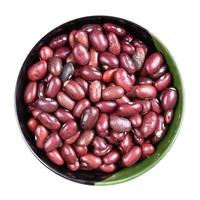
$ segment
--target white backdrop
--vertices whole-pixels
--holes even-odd
[[[198,1],[193,0],[187,1],[163,1],[125,0],[121,1],[111,0],[102,0],[98,1],[90,0],[82,0],[70,1],[58,0],[54,1],[40,0],[7,0],[0,2],[0,117],[0,199],[28,199],[32,200],[41,199],[65,199],[69,198],[80,199],[120,199],[156,199],[168,200],[172,198],[196,199],[200,198],[199,190],[200,168],[200,154],[199,111],[200,113],[199,102],[200,93],[199,86],[200,30],[199,23],[200,15]],[[161,39],[172,53],[179,67],[184,82],[185,92],[185,111],[184,120],[178,138],[170,151],[161,162],[152,169],[143,175],[131,181],[121,184],[104,187],[95,187],[83,185],[71,182],[60,177],[43,166],[31,153],[21,137],[17,124],[14,111],[14,89],[17,76],[20,68],[26,56],[35,43],[50,30],[59,25],[69,20],[80,17],[97,14],[118,16],[135,22],[147,28]]]

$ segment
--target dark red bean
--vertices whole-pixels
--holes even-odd
[[[76,61],[73,55],[73,53],[71,53],[67,56],[66,61],[66,63],[69,63],[76,64]]]
[[[62,157],[61,156],[61,155],[57,149],[54,150],[50,152],[48,152],[46,153],[48,158],[54,163],[57,165],[63,165],[64,163],[64,161]]]
[[[115,33],[113,32],[109,32],[107,36],[109,45],[108,46],[108,51],[113,54],[115,55],[119,55],[121,51],[121,46],[119,41]]]
[[[80,136],[80,133],[82,132],[78,131],[77,133],[70,137],[64,140],[64,143],[68,144],[72,144],[76,142]]]
[[[42,110],[38,108],[34,108],[31,112],[32,112],[33,117],[37,119],[40,113],[42,113]]]
[[[85,48],[88,48],[89,46],[88,34],[84,31],[80,30],[78,30],[74,35],[75,42],[78,43],[82,44]]]
[[[97,51],[102,52],[106,50],[108,46],[108,42],[106,37],[101,30],[96,29],[92,29],[94,30],[90,33],[89,34],[89,40],[91,44],[94,48]]]
[[[38,117],[39,121],[46,127],[51,130],[55,130],[59,129],[61,125],[57,118],[55,116],[45,112],[43,112],[39,114]]]
[[[97,134],[101,137],[105,137],[109,135],[109,130],[105,130],[104,132],[100,132]]]
[[[66,63],[64,66],[60,76],[60,78],[62,81],[63,82],[67,81],[68,80],[73,76],[74,72],[74,65],[71,63]]]
[[[119,105],[127,103],[131,102],[130,101],[130,100],[127,96],[123,95],[121,98],[117,99],[116,98],[116,103]]]
[[[139,45],[141,46],[136,46],[135,51],[135,52],[132,57],[136,71],[138,71],[142,68],[146,55],[146,47],[143,45]]]
[[[92,142],[92,146],[96,149],[99,149],[102,150],[104,149],[109,145],[107,144],[105,139],[98,136],[95,136]]]
[[[99,63],[103,65],[107,65],[111,68],[117,68],[119,64],[119,60],[118,60],[117,56],[109,52],[103,52],[99,54]]]
[[[142,100],[136,99],[133,101],[141,104],[142,104],[142,108],[143,106],[141,114],[144,115],[150,111],[151,109],[151,102],[148,100]]]
[[[166,90],[165,89],[170,85],[172,81],[172,77],[170,73],[167,73],[162,76],[157,80],[156,79],[155,86],[158,91]]]
[[[43,126],[42,125],[38,125],[35,130],[35,134],[34,132],[36,140],[36,145],[39,149],[43,149],[44,148],[44,144],[47,137],[49,133],[47,129]]]
[[[97,68],[98,66],[98,56],[99,54],[94,48],[90,48],[90,60],[88,65],[92,67]]]
[[[112,164],[106,165],[107,164],[102,164],[99,168],[99,170],[105,172],[106,173],[110,173],[116,170],[116,165]]]
[[[96,125],[96,131],[99,133],[104,132],[108,129],[109,125],[109,118],[107,114],[105,113],[101,113],[99,116],[99,118]]]
[[[27,123],[28,128],[30,129],[32,133],[34,133],[37,126],[38,125],[38,121],[34,118],[30,118]]]
[[[99,117],[99,112],[98,108],[94,107],[90,107],[86,109],[83,113],[81,117],[80,125],[82,129],[91,129],[95,126],[97,121]]]
[[[61,148],[61,154],[63,158],[67,164],[73,164],[77,161],[77,157],[75,152],[73,148],[69,145],[68,144],[64,144]]]
[[[88,149],[87,146],[79,146],[75,144],[76,145],[73,145],[75,151],[78,157],[79,156],[80,157],[86,155],[88,153]]]
[[[133,165],[141,158],[142,152],[140,147],[138,146],[133,146],[127,153],[123,155],[122,160],[123,167],[124,166],[129,167]]]
[[[164,112],[164,116],[165,124],[170,124],[171,123],[173,119],[174,111],[172,110],[168,110]]]
[[[90,104],[91,105],[89,100],[87,99],[83,99],[78,102],[76,104],[73,110],[73,115],[76,117],[80,118],[84,110],[88,108],[89,106],[90,108]]]
[[[156,98],[155,98],[150,101],[151,103],[151,107],[152,111],[156,112],[158,115],[161,111],[161,108],[159,102],[160,101]]]
[[[123,140],[125,138],[126,132],[120,132],[122,133],[118,132],[112,130],[110,133],[110,135],[113,140],[113,141],[117,142]]]
[[[154,153],[155,150],[153,145],[152,144],[144,143],[144,145],[143,143],[141,147],[142,151],[142,155],[143,157],[147,157]]]
[[[131,56],[132,55],[135,53],[135,49],[133,45],[128,42],[124,40],[121,41],[121,46],[122,52],[127,54]]]
[[[163,91],[162,99],[161,101],[161,105],[164,110],[170,110],[174,109],[175,105],[176,107],[177,99],[177,92],[175,88],[167,88],[167,89]]]
[[[114,130],[118,132],[126,132],[130,131],[131,127],[131,123],[128,119],[123,117],[111,116],[110,119],[109,123],[111,128]]]
[[[98,107],[101,112],[106,113],[111,113],[116,109],[117,105],[117,103],[113,101],[101,101],[97,103],[96,102],[96,107]]]
[[[93,151],[94,155],[101,157],[104,156],[109,153],[112,149],[112,145],[108,144],[106,148],[101,150],[102,149],[94,149]]]
[[[57,101],[53,100],[55,99],[47,98],[39,98],[41,99],[37,99],[35,103],[36,106],[40,109],[45,112],[51,113],[56,111],[58,107],[58,105]]]
[[[120,155],[118,151],[117,150],[113,150],[111,151],[106,155],[103,157],[103,162],[108,165],[110,164],[114,164],[115,163],[120,159]]]
[[[80,73],[82,78],[88,81],[90,81],[101,80],[102,78],[102,74],[98,69],[88,66],[84,66],[86,67],[82,67]]]
[[[94,169],[98,168],[102,163],[102,162],[101,158],[98,157],[90,153],[87,154],[81,157],[80,158],[81,165],[87,167]]]
[[[49,152],[55,149],[60,146],[62,142],[57,132],[54,132],[50,134],[46,140],[44,144],[44,148],[46,152]]]
[[[88,85],[89,85],[87,81],[79,77],[78,77],[74,79],[83,89],[85,92],[86,94],[88,90]]]
[[[163,75],[167,72],[167,66],[166,65],[162,65],[164,66],[160,67],[160,69],[155,73],[150,76],[154,79],[157,79]]]
[[[97,24],[85,24],[87,25],[83,25],[81,28],[81,30],[82,30],[88,33],[92,32],[94,29],[98,29],[100,32],[102,29],[101,25]]]
[[[137,128],[141,126],[142,122],[142,118],[140,114],[136,114],[132,116],[128,119],[131,121],[132,127]]]
[[[124,40],[130,43],[131,43],[133,39],[133,35],[129,33],[124,37]]]
[[[70,53],[71,53],[71,49],[69,47],[64,46],[57,48],[54,52],[54,57],[58,57],[64,60],[65,60]]]
[[[122,152],[125,153],[129,151],[133,145],[132,138],[130,133],[128,133],[128,135],[127,133],[122,141],[120,141],[119,147]]]
[[[55,98],[59,91],[60,91],[61,87],[61,80],[57,77],[52,77],[50,81],[47,85],[45,91],[45,96],[51,98]]]
[[[137,83],[137,84],[141,85],[145,85],[148,84],[152,85],[153,83],[152,79],[147,77],[139,77]]]
[[[29,104],[34,102],[37,96],[37,82],[32,82],[32,81],[28,83],[25,89],[24,96],[24,102],[27,104]]]
[[[27,72],[28,79],[32,81],[36,81],[39,80],[45,76],[47,72],[47,62],[44,60],[42,60],[34,64],[30,67],[29,68]]]
[[[65,108],[69,110],[73,110],[73,109],[75,105],[75,101],[74,101],[68,96],[63,92],[61,90],[57,95],[57,100],[60,105]]]
[[[41,59],[42,60],[46,60],[46,62],[49,58],[53,57],[53,50],[47,46],[43,46],[39,51],[39,55]]]
[[[37,94],[38,92],[38,98],[44,98],[45,96],[45,82],[44,81],[40,81],[38,85]],[[51,80],[51,79],[50,78],[50,80]]]
[[[101,86],[101,82],[99,81],[95,81],[91,82],[91,83],[89,87],[89,95],[90,101],[94,103],[97,102],[101,99],[101,90],[102,90]]]
[[[73,55],[77,63],[81,65],[87,65],[90,59],[90,55],[88,51],[82,44],[78,43],[79,44],[76,44],[72,51],[73,53]]]
[[[61,73],[63,69],[62,61],[61,58],[57,57],[51,57],[53,58],[49,59],[48,64],[48,70],[52,75],[56,76],[60,76]]]
[[[74,117],[71,112],[65,109],[61,108],[57,109],[55,113],[54,113],[58,120],[62,123],[64,123],[70,120],[73,120],[74,118]]]
[[[84,130],[81,134],[77,142],[77,145],[82,146],[88,146],[91,142],[93,139],[95,134],[93,130]]]
[[[104,83],[108,83],[112,82],[114,78],[114,74],[116,70],[117,69],[110,69],[106,70],[103,74],[102,80]]]
[[[73,120],[70,120],[68,121],[64,124],[63,125],[60,129],[59,132],[60,137],[64,140],[68,138],[69,138],[77,133],[78,129],[77,123]]]
[[[112,23],[104,23],[103,25],[103,29],[107,32],[113,32],[117,35],[122,37],[126,35],[126,30],[120,26]]]
[[[76,171],[80,168],[80,164],[78,160],[76,160],[76,162],[72,164],[67,164],[68,169],[72,171]]]
[[[52,39],[49,45],[50,48],[55,49],[59,47],[64,46],[67,42],[67,35],[65,34],[61,34],[63,35],[60,35]]]
[[[133,138],[134,143],[139,144],[137,145],[142,145],[144,142],[144,138],[139,137],[135,134],[134,133]]]
[[[126,53],[121,53],[119,56],[120,66],[125,69],[128,73],[135,73],[136,69],[135,65],[131,57]]]
[[[69,35],[69,46],[70,44],[71,48],[75,48],[74,47],[76,43],[75,42],[75,35],[77,32],[77,30],[72,30]]]
[[[110,87],[106,87],[102,92],[102,99],[105,100],[115,100],[122,97],[124,94],[124,89],[122,87],[118,86],[108,86]]]

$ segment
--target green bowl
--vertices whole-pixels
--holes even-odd
[[[178,133],[183,113],[183,88],[181,78],[177,67],[171,55],[165,46],[152,34],[147,30],[140,26],[130,21],[116,17],[106,16],[90,16],[73,20],[65,23],[56,28],[45,35],[32,49],[25,60],[19,73],[16,85],[15,96],[16,113],[21,131],[26,143],[32,152],[42,164],[57,174],[67,179],[80,183],[92,185],[106,185],[115,184],[130,180],[142,174],[150,169],[160,161],[168,151],[172,145]],[[97,23],[102,24],[106,22],[112,22],[121,25],[136,37],[144,42],[149,47],[151,52],[156,51],[160,51],[164,56],[169,69],[173,76],[174,83],[173,84],[178,92],[178,100],[173,120],[169,127],[167,134],[160,143],[156,145],[156,150],[154,154],[131,167],[122,169],[117,172],[111,173],[110,174],[96,171],[82,171],[72,172],[68,170],[66,166],[57,166],[49,160],[44,152],[36,148],[34,136],[27,127],[27,122],[30,117],[30,113],[27,112],[26,106],[23,100],[23,96],[25,87],[28,82],[26,74],[29,67],[38,60],[38,51],[43,45],[47,45],[51,40],[53,38],[64,33],[69,33],[73,29],[79,29],[82,25],[90,23]]]

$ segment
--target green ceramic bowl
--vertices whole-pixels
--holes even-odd
[[[161,41],[146,29],[134,23],[124,19],[107,16],[91,16],[77,19],[65,23],[46,34],[32,49],[24,62],[19,74],[16,86],[15,95],[16,110],[19,123],[24,139],[34,155],[48,168],[59,175],[67,179],[80,183],[94,185],[108,185],[115,184],[130,180],[142,174],[150,169],[160,161],[168,151],[174,142],[179,130],[183,112],[183,88],[181,78],[175,62],[170,53]],[[156,150],[154,154],[131,167],[122,169],[117,172],[109,174],[95,171],[82,171],[72,172],[68,170],[66,166],[57,166],[48,159],[43,151],[36,149],[34,137],[30,132],[26,124],[30,116],[26,109],[26,106],[23,101],[23,97],[24,89],[28,81],[26,76],[27,68],[38,60],[38,51],[41,46],[48,44],[51,39],[59,34],[68,33],[73,29],[79,29],[82,25],[90,23],[97,23],[101,24],[105,22],[112,22],[122,26],[136,37],[144,42],[150,49],[150,51],[160,51],[164,56],[169,69],[173,76],[173,86],[178,90],[178,100],[173,120],[169,127],[167,134],[160,143],[156,146]]]

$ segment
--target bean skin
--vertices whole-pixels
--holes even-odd
[[[78,43],[82,44],[85,48],[88,48],[89,46],[88,35],[85,31],[79,30],[74,34],[74,36],[75,42]]]
[[[128,73],[135,73],[136,70],[135,65],[132,59],[129,55],[125,53],[121,53],[119,56],[120,64],[121,67],[125,69]]]
[[[97,24],[85,24],[87,25],[83,25],[81,28],[81,30],[86,31],[84,32],[90,33],[95,29],[99,29],[97,30],[102,31],[102,29],[101,25]]]
[[[141,115],[145,115],[147,113],[151,110],[151,102],[149,100],[145,100],[135,99],[135,102],[142,104],[142,108]]]
[[[76,144],[74,145],[73,146],[73,147],[78,157],[80,157],[86,155],[88,153],[88,149],[87,146],[80,146]]]
[[[49,58],[53,57],[53,50],[47,46],[43,46],[40,50],[39,53],[39,57],[40,55],[41,60],[46,60],[46,62]]]
[[[116,109],[117,105],[117,103],[113,101],[101,101],[97,103],[96,102],[96,107],[98,107],[101,112],[106,113],[111,113]]]
[[[122,87],[118,86],[109,86],[111,87],[106,87],[102,92],[102,99],[105,100],[115,100],[122,97],[124,94],[124,89]]]
[[[94,155],[98,156],[99,157],[105,156],[107,154],[112,150],[112,145],[110,145],[108,144],[106,148],[101,150],[102,149],[94,149],[93,151]]]
[[[65,60],[70,53],[71,53],[71,49],[69,47],[64,46],[57,48],[54,52],[54,57],[58,57],[64,60]]]
[[[64,163],[64,161],[61,155],[57,149],[54,150],[50,152],[48,152],[46,153],[48,158],[54,163],[57,165],[63,165]]]
[[[108,47],[108,51],[113,54],[115,55],[119,55],[121,51],[121,46],[119,41],[115,33],[111,32],[109,32],[107,36],[108,40],[108,45],[109,43]]]
[[[105,172],[106,173],[110,173],[116,170],[116,166],[113,164],[105,165],[107,164],[102,164],[99,168],[99,170]]]
[[[56,111],[58,107],[58,105],[57,101],[53,100],[55,99],[47,98],[40,98],[36,100],[35,105],[40,109],[45,112],[51,113]]]
[[[65,108],[69,110],[73,110],[73,109],[75,105],[75,101],[73,100],[63,92],[61,90],[57,95],[57,100],[60,105]]]
[[[46,140],[44,144],[44,148],[46,152],[49,152],[55,149],[60,146],[62,142],[57,132],[54,132],[50,134]]]
[[[80,136],[80,133],[82,132],[78,131],[77,133],[68,138],[64,140],[64,143],[68,144],[72,144],[76,142]]]
[[[139,145],[142,145],[144,142],[144,138],[138,137],[138,136],[134,134],[133,137],[134,144],[135,143]]]
[[[70,120],[73,120],[74,118],[74,117],[71,112],[66,109],[60,108],[59,109],[58,108],[54,114],[61,123],[64,123]]]
[[[90,101],[94,103],[99,101],[101,98],[101,89],[102,91],[101,86],[101,82],[99,81],[95,81],[91,82],[91,83],[89,87],[89,95]]]
[[[38,121],[34,118],[33,117],[29,119],[27,123],[28,128],[30,129],[32,133],[34,133],[36,128],[38,124]]]
[[[127,34],[123,39],[128,42],[131,43],[133,39],[133,35],[129,33],[127,33]]]
[[[24,96],[24,102],[27,104],[29,104],[34,102],[37,96],[37,82],[32,82],[32,81],[28,83],[25,89]]]
[[[142,122],[142,118],[140,114],[135,114],[128,119],[131,121],[132,127],[137,128],[141,126]]]
[[[57,77],[52,77],[50,81],[47,85],[45,91],[45,96],[51,98],[55,98],[58,92],[60,91],[61,87],[61,80]]]
[[[170,85],[172,81],[172,77],[170,73],[167,73],[162,76],[157,80],[156,79],[155,86],[158,91],[166,90],[165,89]]]
[[[92,146],[96,149],[99,149],[102,150],[104,149],[109,145],[107,144],[105,139],[98,136],[95,136],[92,142]]]
[[[143,157],[147,157],[154,153],[155,150],[153,145],[152,144],[144,143],[144,145],[143,143],[141,147],[142,151],[142,155]]]
[[[89,85],[87,81],[79,77],[78,77],[74,79],[83,89],[85,92],[86,94],[88,91],[88,89]]]
[[[118,151],[117,150],[113,150],[111,151],[106,155],[103,157],[103,162],[108,165],[110,164],[114,164],[115,163],[120,159],[120,155]]]
[[[72,30],[69,35],[69,46],[70,44],[71,48],[75,48],[74,47],[76,43],[75,42],[75,35],[77,32],[77,30]]]
[[[99,118],[96,125],[96,131],[99,133],[104,132],[108,129],[109,125],[109,118],[107,114],[105,113],[100,113]]]
[[[36,145],[39,149],[43,149],[44,148],[44,144],[47,137],[49,133],[47,129],[43,126],[42,125],[38,125],[35,130],[35,134],[34,132],[36,140]]]
[[[61,73],[63,69],[62,61],[61,58],[57,57],[53,57],[49,59],[48,62],[48,70],[52,75],[56,76],[60,76]]]
[[[172,122],[173,118],[174,110],[168,110],[164,112],[164,116],[165,124],[170,124]]]
[[[82,78],[88,81],[90,81],[101,80],[102,78],[102,73],[97,69],[89,66],[85,66],[84,68],[83,66],[80,72]]]
[[[73,53],[71,53],[67,56],[66,61],[66,63],[69,63],[76,64],[76,61],[73,55]]]
[[[110,133],[111,138],[116,142],[121,141],[125,138],[126,134],[126,132],[122,132],[120,133],[112,130]]]
[[[125,36],[126,34],[126,30],[120,26],[112,23],[104,23],[103,25],[103,29],[107,32],[113,32],[117,35],[121,37]]]
[[[108,83],[112,82],[114,78],[114,74],[116,70],[117,69],[110,69],[106,70],[103,74],[102,80],[104,83]]]
[[[80,158],[81,165],[84,166],[94,169],[98,168],[102,163],[102,162],[101,158],[98,157],[90,153],[87,154],[81,157]]]
[[[133,145],[132,138],[129,132],[128,135],[127,133],[122,141],[120,141],[119,147],[122,152],[125,153],[129,151]]]
[[[88,146],[91,142],[93,139],[95,134],[93,130],[84,130],[78,140],[77,143],[79,146]]]
[[[130,103],[130,99],[125,95],[124,95],[120,98],[115,100],[118,105],[125,104],[126,103]]]
[[[90,60],[88,65],[92,67],[97,68],[98,66],[98,56],[99,54],[94,48],[90,48]]]
[[[151,107],[152,111],[156,112],[157,114],[161,113],[161,108],[159,102],[160,101],[156,98],[155,98],[150,101],[151,103]]]
[[[76,104],[73,110],[73,116],[80,118],[84,110],[88,108],[89,106],[90,108],[90,104],[91,105],[89,100],[87,99],[83,99],[78,102]]]
[[[38,119],[39,114],[42,113],[42,109],[41,111],[39,108],[35,108],[31,111],[34,118]]]
[[[150,76],[154,79],[158,79],[159,78],[167,72],[167,66],[166,65],[162,65],[164,66],[160,67],[160,69],[155,73]]]
[[[64,46],[67,42],[67,35],[65,34],[61,34],[63,35],[60,35],[52,39],[49,45],[50,48],[55,49],[59,47]]]
[[[118,60],[117,56],[109,52],[103,52],[99,54],[99,63],[103,65],[107,65],[111,68],[114,69],[112,68],[117,68],[119,64],[119,60]]]
[[[122,52],[127,54],[131,56],[132,55],[135,53],[135,49],[133,45],[128,42],[124,40],[121,41],[121,46]]]
[[[75,152],[73,148],[69,145],[68,144],[64,144],[61,148],[61,154],[63,158],[67,164],[73,164],[77,161],[77,157]]]
[[[73,76],[74,72],[74,65],[71,63],[66,63],[64,66],[60,76],[60,78],[62,81],[63,82],[67,81],[68,80]]]
[[[139,77],[138,80],[137,84],[142,85],[148,84],[152,85],[153,84],[153,80],[151,78],[145,77]]]
[[[110,118],[110,122],[109,120],[110,127],[114,130],[118,132],[126,132],[130,131],[131,127],[131,123],[127,118],[121,117],[113,116],[111,117]]]
[[[72,164],[67,164],[68,169],[72,171],[76,171],[80,168],[80,164],[78,160],[76,160],[76,162]]]

